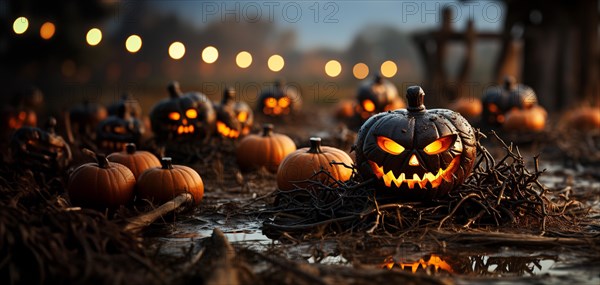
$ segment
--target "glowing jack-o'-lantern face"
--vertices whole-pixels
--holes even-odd
[[[494,86],[487,89],[482,98],[482,103],[483,107],[482,114],[482,123],[487,126],[498,127],[502,125],[505,121],[506,113],[512,109],[529,109],[537,104],[537,97],[533,89],[528,86],[521,84],[517,84],[515,79],[513,77],[507,76],[502,86]]]
[[[257,108],[259,112],[265,115],[275,117],[288,115],[298,111],[301,106],[301,98],[296,89],[290,86],[282,86],[281,82],[276,82],[274,86],[260,94]]]
[[[169,86],[170,98],[162,100],[154,106],[150,113],[150,118],[153,131],[158,141],[190,141],[197,138],[201,141],[207,141],[213,132],[216,116],[211,102],[205,95],[195,92],[184,94],[180,91],[178,83],[174,82]]]
[[[117,152],[125,149],[126,144],[131,143],[140,144],[142,135],[146,132],[143,123],[138,119],[130,115],[130,111],[128,106],[123,104],[118,107],[117,114],[109,117],[99,123],[97,129],[97,144],[100,149],[110,152]]]
[[[380,75],[376,75],[373,79],[368,81],[360,86],[358,90],[357,97],[358,103],[356,107],[356,113],[358,113],[362,119],[366,119],[375,114],[383,111],[392,110],[404,107],[404,103],[400,99],[396,87],[390,82],[383,79]]]
[[[356,159],[361,175],[366,178],[373,177],[382,192],[397,198],[417,199],[432,198],[444,195],[461,184],[470,172],[475,156],[475,138],[472,128],[460,114],[444,109],[425,110],[423,103],[424,92],[418,86],[409,88],[407,95],[409,103],[409,108],[377,114],[371,117],[360,129],[356,144]]]
[[[222,100],[220,104],[216,104],[215,108],[217,116],[216,129],[217,127],[217,133],[226,138],[235,139],[242,135],[249,134],[253,123],[253,113],[250,107],[244,102],[235,102],[236,94],[234,88],[227,88],[223,94]]]

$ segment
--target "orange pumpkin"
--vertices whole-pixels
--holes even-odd
[[[149,152],[145,151],[138,151],[135,144],[130,143],[125,146],[125,151],[112,153],[106,158],[112,162],[116,162],[124,165],[130,169],[134,175],[136,179],[146,170],[150,168],[156,167],[160,167],[161,163],[155,155]]]
[[[265,124],[263,127],[263,131],[262,135],[251,134],[241,140],[236,150],[237,162],[241,169],[245,171],[263,167],[275,174],[281,162],[285,156],[296,150],[295,143],[287,136],[282,134],[274,133],[272,124]]]
[[[298,187],[305,188],[309,184],[300,182],[311,179],[321,181],[325,183],[329,180],[329,175],[322,173],[315,177],[314,175],[321,170],[329,172],[334,179],[342,181],[348,181],[352,174],[352,169],[346,167],[340,164],[331,164],[335,162],[343,163],[350,166],[353,162],[347,153],[337,148],[325,146],[321,146],[321,138],[315,137],[310,139],[311,146],[299,149],[286,156],[279,167],[277,174],[277,185],[280,190],[292,190]]]
[[[471,121],[476,118],[477,118],[481,115],[483,108],[482,104],[480,99],[476,98],[460,98],[453,102],[449,105],[449,109],[453,110],[459,113],[464,117]]]
[[[201,202],[204,192],[204,184],[199,174],[193,169],[189,167],[181,165],[173,165],[170,157],[164,157],[161,161],[162,167],[151,168],[143,172],[139,177],[137,184],[138,193],[140,198],[145,199],[152,200],[157,203],[164,203],[183,193],[189,193],[193,196],[194,202],[197,206]]]
[[[600,130],[600,107],[581,106],[582,107],[568,111],[562,120],[564,125],[565,124],[570,128],[582,131]]]
[[[506,115],[503,127],[505,130],[515,132],[538,132],[544,130],[547,114],[544,108],[536,105],[528,109],[519,109],[515,108],[508,112]]]
[[[121,164],[113,162],[109,162],[103,154],[96,154],[96,163],[87,163],[80,166],[70,175],[67,189],[70,199],[73,204],[97,209],[112,208],[127,204],[133,200],[134,194],[134,188],[136,184],[136,180],[131,170],[125,166]]]

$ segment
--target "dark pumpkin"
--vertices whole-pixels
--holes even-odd
[[[80,166],[73,171],[70,176],[67,190],[71,201],[75,205],[99,209],[110,208],[114,208],[130,203],[133,199],[136,180],[130,169],[121,164],[113,162],[109,162],[103,154],[96,154],[96,163],[87,163]]]
[[[55,132],[56,121],[54,118],[50,118],[47,125],[46,130],[34,127],[23,127],[19,129],[14,133],[10,142],[10,147],[12,160],[20,166],[30,169],[43,172],[47,174],[57,174],[66,169],[72,158],[71,149],[64,139]]]
[[[267,116],[276,117],[288,115],[296,113],[300,111],[302,103],[302,99],[300,94],[297,89],[292,86],[285,85],[280,81],[276,81],[273,86],[262,92],[259,96],[257,106],[257,112]]]
[[[131,116],[137,118],[142,118],[142,109],[140,104],[138,100],[130,93],[124,93],[118,100],[108,106],[107,109],[109,115],[118,115],[120,107],[125,105],[128,109]]]
[[[155,167],[160,167],[161,163],[155,155],[149,152],[137,150],[135,143],[130,143],[126,145],[125,150],[121,152],[117,152],[110,154],[107,158],[109,161],[119,163],[126,166],[131,170],[137,180],[145,170]]]
[[[70,108],[69,115],[70,128],[73,134],[93,141],[96,136],[96,129],[99,122],[107,118],[108,114],[106,109],[103,105],[89,102],[88,100],[84,100],[82,103]]]
[[[314,137],[310,139],[310,147],[301,148],[287,155],[281,163],[277,172],[277,185],[280,190],[292,190],[297,187],[306,187],[310,184],[302,181],[311,180],[320,181],[324,183],[332,182],[329,177],[339,181],[346,181],[351,178],[353,171],[349,167],[354,163],[347,153],[337,148],[325,146],[321,146],[321,138]],[[321,170],[328,171],[329,175],[323,173],[314,175]],[[334,162],[341,163],[336,165]]]
[[[235,89],[229,87],[224,91],[222,100],[219,104],[215,104],[216,116],[217,116],[216,127],[217,133],[223,137],[235,139],[242,135],[248,134],[253,124],[253,113],[250,107],[244,102],[237,102]]]
[[[99,123],[96,131],[97,145],[99,149],[109,152],[119,152],[124,150],[126,144],[131,143],[140,144],[141,138],[145,131],[143,122],[136,118],[131,116],[127,105],[124,104],[119,106],[118,114],[109,117]]]
[[[487,89],[482,98],[482,103],[483,107],[482,114],[482,122],[485,126],[498,127],[504,124],[506,113],[513,108],[520,109],[527,109],[532,107],[537,104],[537,97],[534,91],[528,86],[521,84],[517,84],[515,79],[513,77],[507,76],[503,85],[501,86],[494,86]]]
[[[355,146],[357,167],[364,179],[374,178],[379,194],[396,198],[414,200],[431,199],[445,195],[462,183],[470,173],[476,154],[476,141],[472,127],[460,114],[446,109],[438,109],[426,110],[424,104],[424,92],[418,85],[407,88],[408,108],[381,113],[373,116],[364,123],[359,132]]]
[[[399,98],[397,89],[392,83],[384,79],[378,74],[371,79],[367,81],[358,88],[357,97],[357,113],[364,119],[366,119],[372,115],[380,112],[402,108],[404,107],[403,101]]]
[[[194,202],[197,206],[201,202],[204,192],[204,184],[199,174],[193,169],[189,167],[181,165],[173,165],[170,157],[164,157],[161,161],[162,167],[149,168],[140,175],[137,184],[138,194],[141,199],[147,199],[159,203],[165,203],[174,198],[178,195],[184,193],[189,193],[193,196]]]
[[[211,102],[204,94],[197,92],[182,93],[178,82],[172,82],[168,88],[170,97],[159,102],[153,107],[150,113],[150,120],[152,129],[158,142],[177,141],[189,142],[194,141],[206,142],[210,137],[215,127],[215,113]]]

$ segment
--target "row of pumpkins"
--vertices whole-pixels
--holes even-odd
[[[475,137],[472,127],[460,114],[446,109],[427,110],[424,105],[424,92],[418,85],[407,89],[408,108],[378,113],[370,118],[360,128],[355,146],[356,156],[355,161],[344,151],[332,147],[322,146],[320,138],[310,138],[310,147],[298,149],[292,140],[286,135],[275,133],[271,124],[264,125],[262,134],[249,134],[240,141],[236,150],[237,161],[242,171],[263,167],[277,175],[277,187],[283,191],[309,186],[309,180],[318,180],[327,183],[334,181],[348,181],[354,172],[349,166],[353,164],[364,179],[372,179],[379,194],[400,199],[420,200],[440,197],[455,189],[469,175],[476,156]],[[182,192],[190,192],[198,204],[202,199],[204,188],[200,175],[189,167],[172,165],[170,158],[162,158],[162,164],[150,153],[136,150],[133,144],[128,144],[125,151],[111,154],[107,157],[96,155],[97,162],[81,165],[70,175],[68,191],[73,203],[95,207],[113,207],[129,203],[137,191],[137,196],[163,203]]]

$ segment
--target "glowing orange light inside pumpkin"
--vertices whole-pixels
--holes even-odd
[[[373,112],[375,109],[375,105],[371,100],[367,99],[362,102],[363,108],[365,111],[369,112]]]
[[[171,114],[170,112],[168,116],[169,118],[170,119],[176,121],[180,119],[181,117],[179,113],[177,112],[171,112]]]
[[[433,267],[436,272],[442,270],[450,273],[454,272],[450,264],[449,264],[437,255],[431,254],[430,258],[426,261],[422,258],[415,262],[410,263],[408,262],[398,262],[394,261],[392,257],[386,258],[381,266],[381,268],[392,270],[396,266],[403,270],[410,269],[412,273],[416,273],[420,267],[424,270],[429,267]]]
[[[190,119],[194,119],[197,118],[197,111],[194,109],[188,109],[186,112],[186,117]]]
[[[499,112],[498,111],[498,106],[495,104],[492,103],[488,105],[488,110],[493,113]]]
[[[239,136],[239,132],[236,130],[230,128],[224,123],[218,120],[216,124],[218,133],[228,138],[236,138]]]
[[[379,166],[377,163],[370,160],[368,161],[374,174],[378,179],[382,179],[387,187],[391,187],[393,182],[398,188],[405,182],[410,189],[413,189],[415,185],[419,185],[421,189],[426,189],[428,183],[430,183],[432,188],[437,188],[444,180],[450,183],[453,179],[453,174],[459,166],[460,162],[460,155],[457,155],[451,162],[446,169],[439,169],[437,173],[426,172],[421,178],[417,173],[413,173],[411,178],[409,174],[402,173],[395,175],[391,169],[386,174],[383,166]]]
[[[273,108],[277,106],[277,104],[278,104],[276,99],[274,98],[266,98],[264,102],[267,107]]]
[[[283,108],[287,108],[290,104],[290,99],[287,97],[283,97],[278,100],[278,103],[279,107]]]
[[[418,166],[419,164],[418,160],[415,154],[412,154],[412,155],[409,161],[409,165],[414,166]]]
[[[192,125],[182,125],[178,127],[177,132],[179,134],[189,134],[194,132],[194,126]]]
[[[392,140],[386,137],[382,136],[378,136],[377,139],[377,143],[380,148],[385,151],[396,156],[404,151],[404,147]]]
[[[238,121],[244,123],[248,118],[248,113],[243,111],[239,113],[238,113],[237,117]]]
[[[425,153],[432,155],[438,154],[447,150],[453,144],[455,137],[456,136],[450,135],[452,136],[447,136],[440,138],[426,146],[424,149]]]

